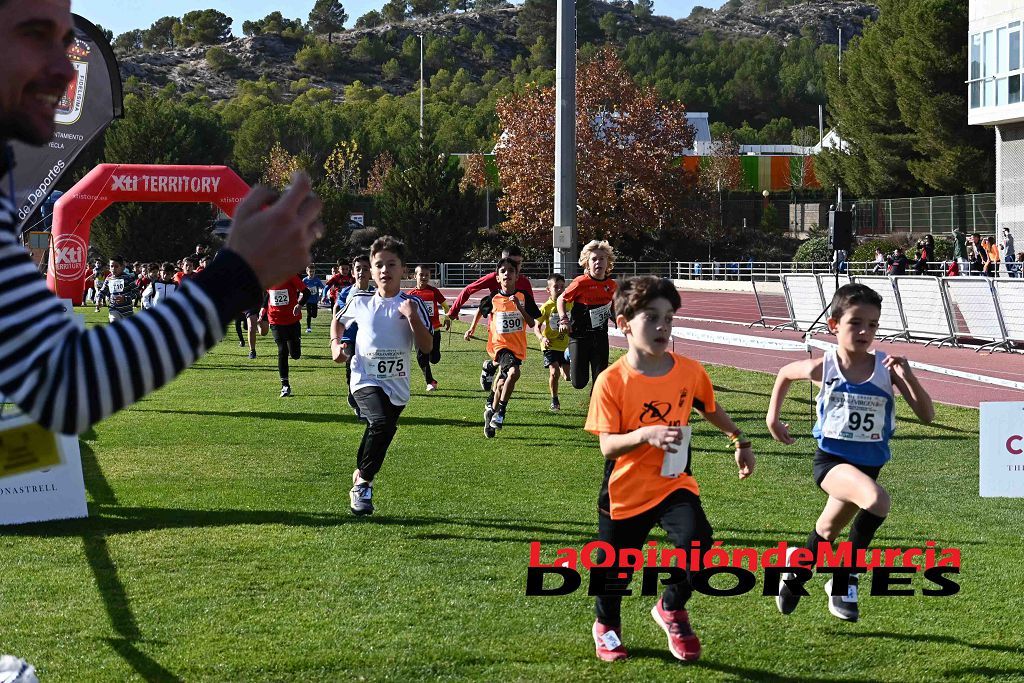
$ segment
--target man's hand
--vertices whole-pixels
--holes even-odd
[[[351,356],[350,350],[347,342],[340,341],[336,339],[331,342],[332,359],[335,363],[342,364],[347,363]]]
[[[320,220],[321,201],[312,194],[310,179],[306,173],[300,171],[293,174],[291,185],[281,196],[266,186],[255,186],[238,207],[225,247],[239,254],[253,269],[263,288],[268,288],[304,268],[311,260],[310,246],[323,235],[323,225]]]
[[[293,315],[299,316],[301,313],[301,308],[300,304],[297,303],[293,308]]]
[[[469,341],[474,338],[474,331],[476,331],[472,329],[468,329],[464,334],[464,339],[465,341]]]
[[[754,469],[756,459],[751,448],[748,446],[744,448],[737,448],[735,451],[735,460],[738,467],[739,478],[744,479],[751,475]]]

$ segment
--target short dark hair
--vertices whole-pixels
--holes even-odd
[[[519,265],[512,258],[508,257],[504,257],[498,261],[496,265],[495,272],[499,270],[504,266],[510,267],[514,271],[518,271]]]
[[[352,259],[351,264],[345,264],[354,266],[357,262],[365,262],[369,265],[370,259],[368,254],[356,254]],[[341,266],[335,266],[340,269]]]
[[[614,297],[613,304],[616,315],[623,315],[628,321],[646,307],[656,298],[665,298],[676,311],[681,305],[680,295],[671,280],[652,276],[640,276],[628,279],[620,284]]]
[[[516,245],[509,245],[502,250],[502,258],[513,257],[517,257],[522,258],[523,254],[521,248]]]
[[[385,235],[375,240],[372,244],[369,252],[371,257],[384,251],[390,252],[396,255],[403,264],[405,261],[405,246],[403,242],[389,235]]]
[[[125,265],[126,261],[125,257],[121,255],[116,255],[112,257],[111,257],[110,261],[118,263],[122,265]]]
[[[426,263],[422,264],[419,264],[415,267],[422,269],[426,272],[433,272],[433,269],[432,264]]]
[[[555,281],[560,281],[565,282],[565,276],[560,273],[554,273],[549,275],[547,279],[548,282]]]
[[[190,256],[183,259],[183,262],[191,265],[194,267],[198,265],[198,263],[197,259],[192,256]]]
[[[835,293],[832,300],[830,310],[830,319],[839,320],[845,311],[856,305],[866,304],[875,306],[882,310],[882,297],[874,290],[864,284],[852,283],[840,287]]]

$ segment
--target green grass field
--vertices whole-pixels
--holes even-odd
[[[828,615],[820,576],[794,616],[783,617],[759,590],[730,599],[695,595],[689,612],[705,651],[699,664],[680,665],[668,653],[662,632],[648,615],[653,599],[637,595],[623,601],[624,637],[632,659],[609,666],[593,657],[591,601],[583,589],[566,597],[525,597],[529,542],[578,548],[596,536],[596,496],[603,465],[594,437],[582,432],[586,394],[563,388],[563,413],[549,414],[545,378],[536,344],[497,440],[484,440],[478,379],[483,343],[446,338],[436,394],[426,394],[418,374],[395,441],[375,487],[376,515],[358,520],[348,513],[348,493],[361,428],[344,401],[344,371],[327,357],[327,320],[323,316],[291,373],[295,397],[280,400],[273,341],[261,338],[259,360],[249,361],[232,336],[171,385],[97,426],[81,440],[90,507],[89,519],[3,529],[0,652],[15,653],[37,665],[42,681],[653,680],[1024,680],[1022,509],[1019,501],[978,498],[977,411],[940,406],[933,426],[903,422],[881,480],[893,495],[893,512],[875,540],[881,546],[922,547],[929,538],[962,549],[961,593],[946,598],[862,596],[860,623],[846,624]],[[804,540],[825,499],[812,480],[808,391],[795,387],[787,409],[794,434],[806,435],[790,449],[770,441],[763,422],[772,376],[711,367],[720,402],[752,437],[759,462],[753,478],[740,482],[724,437],[695,418],[694,468],[716,536],[730,546],[767,547]]]

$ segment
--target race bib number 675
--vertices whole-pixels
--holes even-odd
[[[382,380],[401,378],[406,376],[408,371],[407,367],[408,361],[406,352],[396,349],[377,349],[367,353],[365,359],[365,368],[366,374],[375,379]]]

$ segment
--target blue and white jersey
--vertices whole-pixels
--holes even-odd
[[[886,353],[879,351],[874,352],[875,361],[874,370],[868,381],[860,383],[849,382],[843,375],[834,350],[825,352],[822,370],[822,382],[816,403],[816,422],[813,433],[822,451],[842,458],[852,463],[869,466],[881,466],[890,459],[889,441],[895,429],[894,396],[890,372],[883,364]]]
[[[412,300],[425,328],[431,329],[430,317],[420,300],[403,292],[389,298],[376,293],[357,292],[350,295],[345,305],[336,315],[336,319],[346,327],[358,325],[354,354],[350,363],[351,373],[350,391],[354,392],[363,387],[379,387],[384,390],[392,404],[398,406],[407,404],[410,396],[410,373],[413,366],[410,352],[415,342],[415,338],[409,322],[398,309],[403,301]]]
[[[324,283],[319,277],[305,277],[301,280],[306,286],[309,291],[309,297],[306,303],[315,305],[320,299],[324,291]]]

